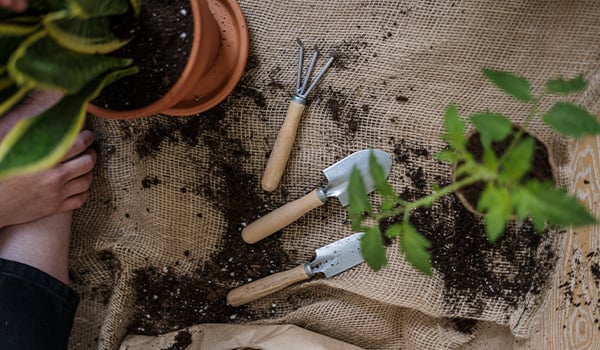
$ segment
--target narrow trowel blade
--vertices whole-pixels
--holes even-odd
[[[361,252],[361,238],[365,233],[359,232],[315,250],[316,256],[314,260],[309,263],[313,273],[322,273],[328,278],[336,275],[364,262]]]

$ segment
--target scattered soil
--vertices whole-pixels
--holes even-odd
[[[449,321],[451,321],[457,331],[467,334],[472,334],[474,331],[478,323],[477,320],[464,318],[453,318]]]
[[[589,317],[594,317],[594,328],[600,332],[599,316],[600,308],[600,296],[596,296],[584,293],[585,290],[600,289],[600,249],[593,250],[584,255],[583,251],[579,248],[574,248],[571,254],[574,258],[571,262],[570,270],[568,272],[565,280],[560,283],[558,287],[563,296],[565,304],[575,309],[586,308],[580,312],[590,313]],[[566,306],[562,305],[557,307],[557,310]],[[590,282],[595,286],[590,289]],[[567,324],[562,326],[567,329]]]
[[[192,337],[191,333],[185,330],[178,332],[176,336],[175,337],[175,343],[168,348],[164,349],[165,350],[185,350],[192,342]]]
[[[512,227],[493,245],[488,242],[484,225],[481,218],[467,211],[456,196],[452,195],[436,203],[431,209],[424,208],[414,211],[410,219],[412,224],[431,241],[432,266],[443,276],[445,285],[444,296],[446,305],[463,309],[466,304],[472,311],[471,317],[476,317],[483,311],[490,300],[506,304],[508,309],[513,309],[522,304],[528,295],[533,296],[538,295],[544,291],[557,259],[550,239],[545,235],[537,234],[531,223],[527,221],[519,227]],[[400,159],[410,183],[400,195],[405,200],[410,201],[428,194],[430,190],[426,172],[421,165],[415,165],[415,160],[434,162],[431,152],[421,145],[402,140],[394,145],[396,158]],[[457,329],[473,329],[477,323],[468,318],[454,322]],[[399,216],[384,223],[382,229],[402,219]],[[439,179],[435,181],[442,185],[451,179]]]
[[[525,180],[530,179],[553,181],[552,167],[549,161],[549,153],[547,148],[539,139],[535,138],[536,141],[532,168],[524,177]],[[459,191],[473,208],[477,208],[477,204],[485,185],[483,181],[464,188]],[[478,162],[482,162],[483,152],[483,147],[480,141],[479,134],[476,132],[468,138],[467,148],[475,157]],[[497,156],[499,157],[506,151],[514,137],[510,136],[501,142],[492,142],[492,148]],[[525,136],[531,136],[531,135],[525,132]]]
[[[234,308],[226,304],[226,296],[231,288],[294,266],[288,252],[284,252],[277,237],[273,235],[249,247],[241,238],[240,233],[242,225],[263,214],[267,203],[259,194],[259,178],[242,170],[249,156],[241,141],[230,137],[228,133],[228,124],[225,111],[221,106],[201,115],[184,119],[174,118],[154,122],[145,135],[140,135],[137,152],[141,158],[154,156],[165,142],[178,143],[191,147],[201,144],[211,150],[210,173],[209,178],[202,178],[181,188],[181,192],[205,197],[221,210],[227,221],[227,227],[221,242],[222,249],[215,252],[206,264],[199,265],[193,274],[183,276],[175,273],[172,268],[147,267],[136,271],[132,283],[136,292],[135,313],[128,329],[132,333],[155,335],[183,328],[197,323],[228,323],[273,317],[271,312],[258,313],[243,307]],[[144,189],[149,190],[162,184],[152,178],[145,178],[142,183]],[[191,254],[188,250],[180,252],[183,259]]]
[[[99,106],[116,110],[130,110],[146,106],[160,98],[176,83],[185,67],[191,47],[193,38],[193,19],[189,1],[183,0],[143,0],[138,22],[131,16],[124,21],[126,28],[120,27],[115,28],[117,32],[129,31],[133,36],[132,41],[122,48],[116,51],[112,56],[132,58],[139,69],[139,73],[124,78],[106,87],[101,95],[93,102]]]

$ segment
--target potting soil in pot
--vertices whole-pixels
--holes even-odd
[[[177,82],[187,63],[193,39],[193,18],[191,14],[190,2],[186,0],[143,0],[138,20],[133,18],[120,24],[114,31],[121,32],[124,37],[132,37],[131,42],[111,55],[119,57],[132,58],[140,71],[136,74],[122,79],[108,86],[94,102],[98,106],[115,110],[129,110],[147,106],[160,98]]]
[[[363,264],[331,279],[301,283],[240,308],[225,305],[225,296],[230,289],[310,260],[315,249],[352,233],[346,212],[335,199],[328,202],[278,233],[252,246],[241,241],[240,230],[254,219],[327,183],[321,170],[355,151],[373,146],[395,154],[390,179],[396,191],[409,200],[431,190],[433,184],[450,182],[452,169],[433,158],[443,148],[443,113],[447,105],[455,102],[463,116],[489,109],[506,114],[518,124],[529,110],[488,83],[480,72],[483,66],[513,71],[538,86],[555,76],[571,77],[581,72],[593,78],[598,64],[600,15],[596,2],[487,1],[449,2],[396,1],[368,2],[351,0],[286,2],[268,1],[239,1],[247,18],[251,41],[250,59],[242,80],[231,96],[215,109],[201,115],[183,118],[159,116],[129,121],[88,119],[97,136],[98,163],[90,198],[85,207],[76,212],[71,253],[71,278],[82,297],[71,341],[71,349],[115,349],[127,334],[155,335],[180,330],[179,344],[188,344],[185,327],[203,323],[292,324],[367,349],[453,349],[477,336],[481,321],[504,325],[517,337],[528,337],[535,331],[539,312],[552,280],[565,232],[534,233],[529,224],[511,226],[497,245],[488,245],[480,218],[466,211],[452,195],[427,210],[415,212],[410,219],[432,242],[434,277],[423,276],[406,263],[394,240],[388,247],[389,265],[376,273]],[[297,50],[295,38],[301,38],[308,48],[317,44],[324,55],[336,51],[337,60],[311,95],[280,187],[271,194],[261,190],[260,180],[295,85]],[[568,144],[536,121],[530,129],[554,151],[558,184],[570,185]],[[597,99],[585,99],[586,106],[598,112]]]

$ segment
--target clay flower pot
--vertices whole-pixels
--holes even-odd
[[[161,98],[146,106],[129,110],[113,110],[90,103],[87,109],[89,113],[102,117],[112,119],[131,119],[145,117],[157,114],[165,114],[175,116],[188,116],[206,111],[214,107],[229,95],[242,76],[247,59],[249,46],[248,33],[245,18],[236,0],[190,0],[191,10],[194,20],[192,45],[187,63],[176,83]]]
[[[536,143],[533,159],[533,168],[524,176],[527,178],[542,180],[549,180],[556,184],[557,180],[555,172],[555,165],[551,148],[547,147],[539,138],[526,131],[523,135],[533,137]],[[456,191],[456,195],[466,209],[477,215],[483,215],[477,209],[477,204],[484,187],[484,183],[476,183]],[[483,149],[479,139],[479,134],[473,131],[468,138],[467,148],[473,155],[483,154]],[[504,152],[508,146],[509,142],[513,138],[509,137],[508,141],[492,143],[492,148],[498,155]],[[453,173],[452,180],[456,180],[454,173],[456,169],[456,164],[453,169]],[[520,126],[514,126],[515,130]]]

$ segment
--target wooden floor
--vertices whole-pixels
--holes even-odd
[[[507,328],[487,324],[477,338],[462,349],[484,349],[488,350],[503,349],[534,350],[600,349],[600,287],[598,283],[598,269],[594,277],[591,267],[595,265],[597,269],[600,258],[600,226],[595,226],[569,230],[565,245],[564,255],[561,260],[550,298],[541,317],[539,328],[532,337],[525,340],[515,340]],[[600,218],[600,137],[591,137],[579,141],[572,147],[574,156],[570,166],[574,189],[582,202],[586,203],[596,216]],[[573,296],[570,300],[571,291]]]

